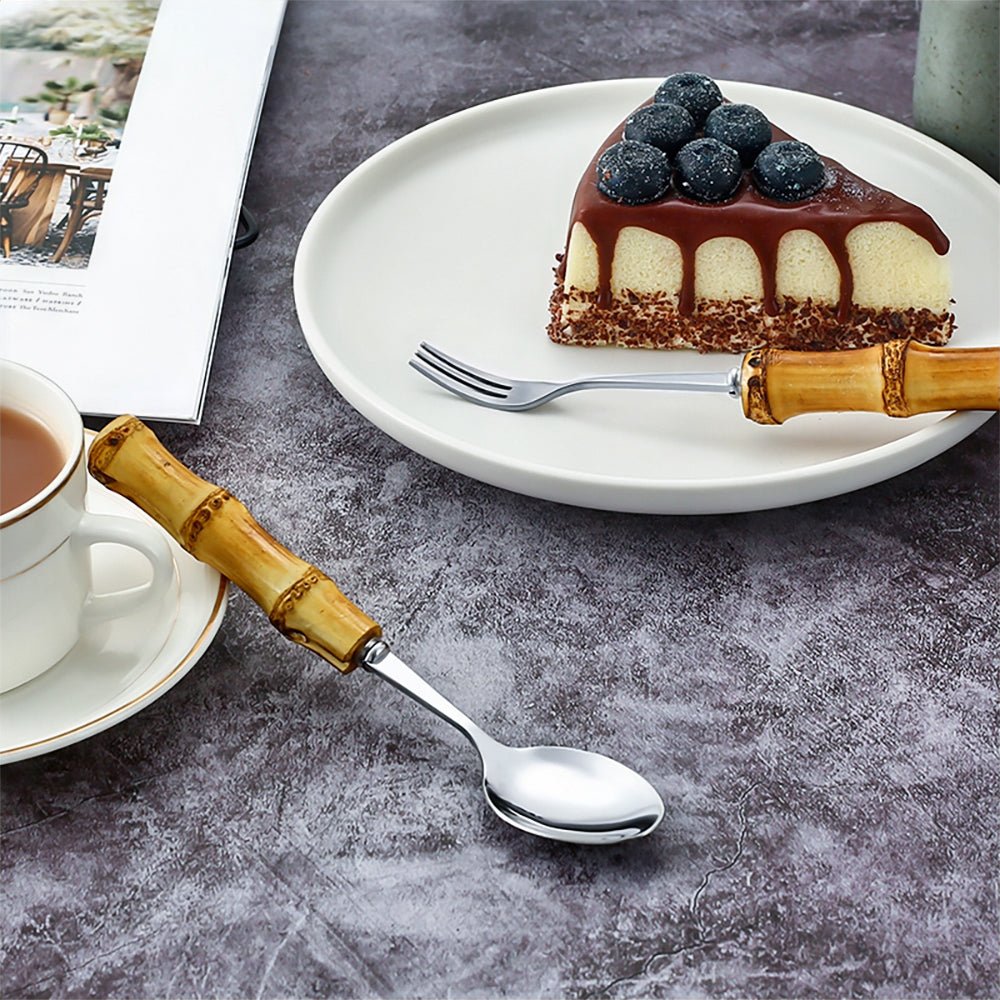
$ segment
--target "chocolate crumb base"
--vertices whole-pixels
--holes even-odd
[[[700,301],[693,315],[683,317],[677,309],[676,298],[665,293],[627,293],[628,299],[615,299],[611,307],[597,306],[597,293],[575,290],[568,298],[559,281],[550,300],[551,319],[547,335],[556,343],[580,346],[615,346],[656,349],[692,349],[702,352],[739,353],[763,344],[784,349],[813,350],[839,350],[865,347],[895,339],[910,338],[928,345],[943,345],[949,340],[955,327],[954,314],[921,309],[892,310],[854,306],[847,322],[838,321],[836,305],[785,299],[777,316],[766,315],[760,300]]]

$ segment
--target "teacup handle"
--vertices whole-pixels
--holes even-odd
[[[94,623],[127,615],[143,605],[159,602],[168,592],[174,578],[175,569],[173,559],[165,538],[150,525],[124,517],[112,515],[99,515],[85,512],[74,533],[72,545],[88,547],[98,543],[115,543],[135,549],[147,559],[153,570],[152,579],[147,583],[115,592],[89,595],[80,617],[83,623]]]

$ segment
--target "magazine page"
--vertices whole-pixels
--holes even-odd
[[[284,0],[47,0],[3,0],[0,13],[0,354],[40,370],[66,388],[84,414],[105,415],[132,412],[150,419],[199,421],[248,163],[284,8]]]

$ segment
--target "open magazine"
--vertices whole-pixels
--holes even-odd
[[[107,415],[129,412],[152,419],[199,421],[248,164],[286,0],[4,0],[0,5],[0,355],[37,369],[64,387],[84,414]]]

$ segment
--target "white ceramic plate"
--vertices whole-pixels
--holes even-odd
[[[227,582],[218,572],[193,558],[164,533],[174,558],[176,577],[171,594],[162,606],[142,609],[114,621],[93,626],[58,664],[32,681],[0,695],[0,765],[39,755],[84,740],[134,715],[164,694],[192,668],[208,647],[223,620],[227,598]],[[140,554],[118,545],[98,545],[92,550],[95,590],[100,593],[137,585],[148,577],[148,568]],[[132,504],[88,478],[87,508],[94,512],[135,517],[159,528],[152,519]]]
[[[408,359],[423,338],[484,368],[512,375],[560,378],[594,372],[729,369],[732,355],[575,348],[551,344],[545,333],[555,254],[563,249],[571,198],[583,167],[615,124],[653,92],[659,80],[622,80],[575,85],[528,93],[472,108],[418,130],[376,154],[345,178],[320,205],[301,239],[294,272],[296,306],[308,345],[331,382],[363,415],[400,442],[443,465],[488,483],[544,499],[620,511],[690,514],[743,511],[796,504],[858,489],[911,469],[964,438],[989,417],[984,413],[938,414],[900,420],[875,413],[799,416],[781,427],[762,427],[744,419],[739,403],[727,397],[615,391],[580,393],[529,413],[504,413],[473,406],[437,388],[407,367]],[[874,114],[814,96],[757,85],[721,82],[729,99],[757,105],[777,124],[863,176],[926,208],[950,237],[958,327],[953,346],[997,344],[1000,189],[987,175],[934,140]]]

